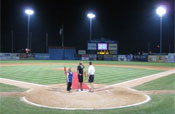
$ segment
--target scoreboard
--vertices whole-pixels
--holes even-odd
[[[98,50],[107,50],[107,43],[98,43]]]
[[[114,42],[108,42],[110,41],[106,42],[101,42],[95,41],[97,42],[88,42],[87,49],[90,54],[106,55],[116,55],[118,50],[118,43],[113,41]]]

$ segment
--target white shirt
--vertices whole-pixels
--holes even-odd
[[[88,69],[88,74],[90,75],[94,75],[95,73],[95,69],[93,65],[90,65]]]

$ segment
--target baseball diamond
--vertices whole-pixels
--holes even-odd
[[[73,72],[76,72],[76,66],[79,61],[59,61],[55,62],[51,61],[15,61],[2,61],[0,65],[2,70],[1,69],[1,74],[0,83],[7,84],[27,89],[26,91],[20,92],[1,92],[1,97],[9,96],[21,98],[21,102],[27,103],[29,105],[33,105],[37,107],[54,109],[75,110],[84,110],[105,109],[112,110],[121,109],[129,107],[136,107],[140,105],[147,104],[153,102],[150,96],[154,92],[143,91],[132,89],[134,88],[154,80],[172,75],[171,77],[174,77],[175,71],[174,67],[163,65],[157,66],[156,64],[153,66],[146,63],[145,65],[136,65],[135,63],[123,64],[108,64],[101,62],[94,64],[97,72],[95,76],[94,93],[89,92],[86,90],[78,92],[76,89],[72,89],[71,93],[66,93],[66,84],[64,80],[64,66],[72,67]],[[173,91],[168,90],[161,94],[174,94]],[[88,79],[85,79],[85,83],[89,86]],[[42,71],[45,70],[51,73],[50,75]],[[21,73],[13,74],[17,71],[21,71]],[[22,75],[26,72],[28,72],[28,75]],[[84,61],[84,65],[87,66],[86,61]],[[39,73],[37,69],[41,69]],[[86,67],[85,71],[88,69]],[[112,77],[113,81],[110,79]],[[11,76],[12,73],[14,76]]]
[[[175,20],[175,0],[82,0],[0,0],[1,7],[1,17],[0,58],[0,114],[175,114]]]

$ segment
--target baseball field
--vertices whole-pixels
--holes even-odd
[[[76,69],[80,61],[51,61],[47,60],[43,61],[39,60],[24,60],[14,61],[0,61],[0,113],[3,114],[65,114],[69,113],[72,114],[82,114],[80,113],[89,114],[149,114],[175,114],[175,63],[159,63],[137,62],[129,62],[107,61],[92,61],[94,66],[96,70],[95,77],[95,91],[96,92],[92,93],[85,91],[82,92],[72,91],[72,93],[66,93],[66,84],[64,71],[64,67],[71,67],[75,73]],[[88,65],[88,61],[82,61],[85,66],[85,70],[87,73]],[[84,81],[89,87],[88,79],[84,77]]]

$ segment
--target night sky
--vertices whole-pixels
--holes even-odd
[[[173,14],[175,14],[174,0],[91,0],[25,0],[1,0],[1,52],[11,52],[11,46],[12,32],[13,30],[14,44],[14,52],[21,52],[27,45],[27,15],[23,12],[27,8],[32,8],[35,13],[31,16],[30,27],[30,32],[32,33],[32,37],[31,44],[33,52],[46,52],[46,31],[48,34],[48,46],[61,46],[61,38],[59,34],[59,31],[63,23],[64,25],[64,43],[65,47],[74,47],[77,49],[87,49],[87,42],[89,39],[89,20],[86,16],[88,12],[92,12],[96,14],[96,18],[92,21],[92,39],[98,39],[102,37],[107,39],[112,40],[118,41],[119,49],[119,54],[128,54],[130,53],[135,54],[141,51],[148,52],[148,43],[150,46],[150,50],[154,53],[158,53],[160,49],[156,47],[159,45],[160,39],[160,17],[156,13],[156,9],[159,5],[164,4],[167,8],[167,14],[163,16],[163,33],[162,48],[164,53],[173,52],[174,50],[174,34],[175,30],[174,27],[175,19]]]

